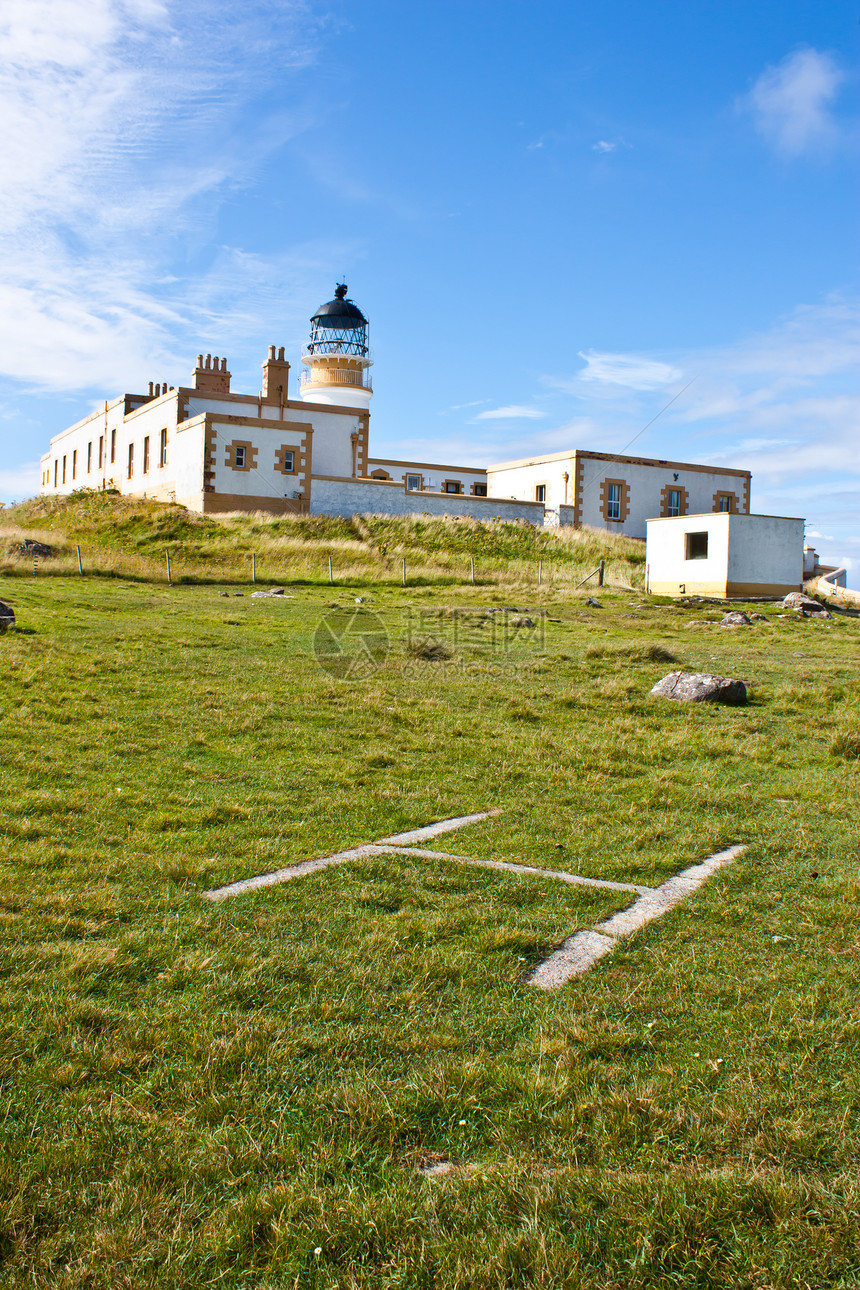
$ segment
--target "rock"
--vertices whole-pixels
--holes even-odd
[[[596,598],[592,597],[588,597],[584,603],[589,606],[594,607],[601,607],[600,602]],[[642,605],[637,607],[643,607]]]
[[[356,597],[354,604],[360,605],[366,603],[367,597]]]
[[[52,547],[46,544],[30,539],[26,539],[20,546],[21,553],[26,556],[50,557],[54,555],[54,551]]]
[[[533,628],[535,625],[534,621],[528,617],[519,617],[513,621],[513,627],[522,627]]]
[[[784,607],[796,610],[801,610],[805,613],[810,612],[813,614],[822,612],[827,613],[826,608],[818,601],[802,593],[796,592],[792,592],[785,596],[783,603]]]
[[[741,611],[732,611],[724,615],[721,621],[721,626],[730,626],[751,625],[751,618],[745,613]]]
[[[251,593],[251,598],[269,598],[272,594],[268,591],[259,591]]]
[[[749,618],[751,622],[767,622],[768,620],[767,616],[763,614],[757,612],[749,614]]]
[[[241,592],[235,592],[237,593],[233,593],[234,597],[237,597],[242,598],[245,594]]]
[[[7,602],[0,600],[0,633],[4,632],[9,628],[15,626],[15,615],[13,609]]]
[[[681,702],[712,702],[735,705],[740,705],[746,702],[747,694],[746,687],[741,680],[703,673],[688,673],[677,671],[669,674],[658,682],[652,689],[650,693],[655,696]]]
[[[223,592],[218,593],[220,597],[225,598],[229,597],[229,593],[225,591],[221,591]]]
[[[282,587],[275,587],[269,589],[269,596],[283,596],[285,593],[285,589]]]

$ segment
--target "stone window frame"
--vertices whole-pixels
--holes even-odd
[[[739,500],[735,491],[725,490],[717,490],[713,496],[713,509],[714,513],[722,513],[739,514]],[[727,510],[721,506],[722,499],[729,499],[729,506]]]
[[[660,498],[661,506],[660,515],[664,518],[669,518],[669,496],[670,492],[675,491],[680,494],[680,502],[679,517],[688,515],[689,495],[689,491],[678,483],[673,482],[672,484],[667,484],[661,491]]]
[[[452,495],[463,495],[463,488],[461,480],[450,479],[446,479],[442,481],[440,488],[443,494]],[[449,484],[455,486],[449,488]]]
[[[234,470],[246,473],[257,467],[258,450],[251,441],[234,439],[231,443],[226,445],[224,466]],[[244,465],[238,465],[236,459],[236,451],[239,447],[244,449]]]
[[[629,513],[629,502],[630,488],[628,483],[624,479],[607,477],[601,482],[600,493],[601,515],[605,522],[612,523],[624,523]],[[617,518],[609,517],[609,489],[610,485],[620,485],[619,514]]]
[[[425,491],[424,478],[423,473],[411,471],[403,475],[404,490],[407,492],[416,491]],[[416,478],[419,482],[417,488],[409,488],[409,478]]]
[[[470,495],[476,497],[487,497],[487,492],[488,486],[486,482],[478,481],[471,484]],[[478,492],[479,489],[483,489],[483,492]]]
[[[275,470],[284,475],[298,475],[298,461],[300,450],[296,445],[283,444],[275,451],[275,459],[274,466]],[[289,469],[286,464],[287,453],[292,456],[292,465]]]

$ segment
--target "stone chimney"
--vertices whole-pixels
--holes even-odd
[[[204,359],[202,354],[197,356],[197,365],[192,374],[192,388],[205,393],[218,394],[230,394],[231,373],[227,371],[227,359],[207,354]]]
[[[287,402],[288,394],[288,380],[290,365],[285,359],[285,350],[282,346],[276,351],[276,346],[270,346],[267,360],[263,365],[262,397],[265,400],[283,405]]]

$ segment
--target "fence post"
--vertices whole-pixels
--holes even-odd
[[[603,558],[600,561],[599,569],[598,586],[601,587],[604,585],[604,574],[605,562]]]
[[[328,564],[329,580],[330,584],[333,583],[332,559],[330,555],[328,558]]]
[[[471,582],[474,586],[475,580],[475,568],[474,557],[470,556],[470,572]]]
[[[38,570],[38,556],[34,552],[33,561],[33,576],[36,577]]]
[[[170,553],[168,548],[165,552],[166,556],[166,560],[167,580],[168,584],[171,584],[171,570]]]
[[[543,561],[539,560],[538,565],[538,586],[542,585],[542,562]]]
[[[252,553],[252,581],[256,584],[256,557],[255,553]]]
[[[406,560],[403,556],[402,565],[402,585],[406,585],[407,576],[406,573]]]
[[[81,554],[81,549],[79,543],[76,547],[78,563],[79,567],[79,574],[83,575],[82,559]]]

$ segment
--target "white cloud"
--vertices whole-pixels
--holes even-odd
[[[312,59],[306,33],[314,28],[301,4],[267,0],[238,14],[223,0],[9,0],[0,19],[0,167],[5,178],[0,193],[0,251],[4,268],[0,305],[0,371],[40,389],[135,388],[142,371],[160,380],[181,342],[183,363],[229,318],[255,324],[248,290],[235,306],[224,287],[232,268],[231,252],[196,270],[193,282],[174,273],[175,262],[184,263],[191,238],[205,244],[220,189],[245,181],[264,154],[303,127],[301,117],[260,119],[252,139],[234,137],[233,121],[248,88],[241,78],[252,60],[256,86]]]
[[[809,48],[796,51],[774,67],[768,67],[759,78],[748,95],[740,100],[740,107],[751,113],[761,134],[783,154],[793,156],[813,151],[830,142],[837,132],[831,107],[844,76],[831,55]]]
[[[592,150],[598,153],[603,154],[609,153],[615,150],[618,145],[614,142],[603,140],[599,140],[592,145]]]
[[[541,411],[527,406],[517,405],[510,405],[484,411],[478,414],[475,420],[519,419],[538,419],[546,415]]]
[[[668,385],[681,379],[684,374],[679,369],[666,363],[648,359],[635,355],[589,351],[578,355],[586,362],[586,368],[577,375],[580,381],[609,383],[637,390],[649,390]]]

